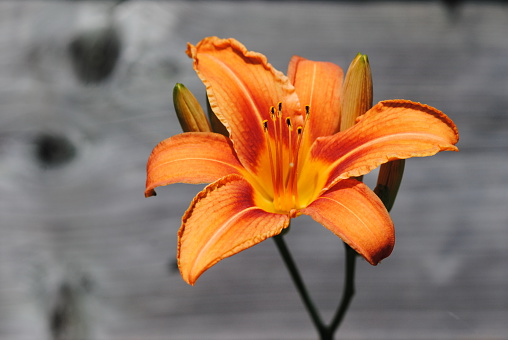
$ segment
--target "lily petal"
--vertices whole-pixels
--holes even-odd
[[[393,249],[395,240],[395,236],[393,223],[388,213],[380,199],[363,183],[354,179],[341,180],[333,187],[300,212],[308,215],[334,233],[361,255],[371,264],[375,265],[383,259],[389,256]]]
[[[311,148],[310,156],[302,172],[300,179],[314,181],[316,187],[327,189],[331,187],[338,181],[342,179],[364,175],[378,166],[391,160],[430,156],[444,150],[459,151],[455,145],[459,140],[458,130],[452,121],[440,111],[427,105],[404,100],[392,100],[378,103],[360,118],[358,123],[349,129],[328,137],[318,138]]]
[[[212,183],[196,196],[182,219],[182,225],[179,231],[178,250],[177,258],[181,274],[184,280],[192,285],[203,272],[224,258],[231,256],[281,232],[290,223],[287,215],[268,213],[254,205],[254,192],[252,186],[240,176],[231,175]]]
[[[341,104],[340,106],[343,77],[344,77],[343,70],[337,65],[330,62],[321,62],[313,61],[297,56],[293,56],[289,64],[288,71],[288,76],[291,82],[295,86],[301,105],[310,105],[310,119],[306,128],[306,141],[307,147],[311,145],[317,137],[331,135],[339,131],[341,114]]]
[[[153,150],[148,160],[147,167],[147,175],[145,195],[147,197],[155,195],[154,188],[175,183],[188,183],[193,184],[210,183],[229,174],[240,174],[242,171],[242,167],[236,156],[229,139],[221,135],[213,133],[197,132],[190,132],[177,135],[160,142]]]
[[[263,121],[269,119],[270,107],[277,106],[280,101],[284,106],[285,116],[301,115],[298,99],[294,88],[287,77],[282,73],[273,68],[264,55],[247,50],[241,43],[233,39],[220,39],[216,37],[210,37],[204,39],[195,46],[188,44],[187,55],[194,59],[194,68],[206,87],[211,108],[228,130],[239,158],[245,168],[258,175],[269,164],[266,143],[266,139],[263,129]],[[269,169],[265,176],[269,177]]]

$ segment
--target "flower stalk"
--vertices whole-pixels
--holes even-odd
[[[273,237],[274,240],[280,254],[286,266],[296,288],[308,312],[315,327],[318,331],[321,334],[326,331],[326,327],[323,322],[320,316],[318,311],[315,306],[313,301],[305,286],[305,284],[300,274],[296,264],[285,242],[282,233]]]

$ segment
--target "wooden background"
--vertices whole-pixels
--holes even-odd
[[[394,253],[377,268],[359,260],[357,271],[357,294],[336,339],[448,339],[481,340],[508,339],[508,7],[502,3],[466,2],[451,11],[437,2],[170,2],[126,1],[119,4],[99,2],[45,2],[1,1],[0,6],[0,338],[12,340],[93,339],[186,339],[315,339],[315,333],[271,239],[213,267],[192,288],[184,283],[174,268],[176,234],[181,216],[200,186],[176,185],[161,189],[157,198],[144,199],[145,164],[152,147],[159,141],[180,131],[171,103],[172,86],[181,81],[203,99],[203,89],[184,53],[186,41],[195,43],[206,36],[236,37],[250,49],[266,54],[275,67],[284,71],[293,53],[312,59],[332,61],[346,67],[358,51],[369,55],[373,71],[375,100],[403,98],[427,103],[444,111],[456,122],[461,133],[460,152],[407,161],[404,181],[392,214],[398,234]],[[310,219],[297,218],[287,239],[320,308],[328,319],[334,310],[342,289],[343,249],[339,240]]]

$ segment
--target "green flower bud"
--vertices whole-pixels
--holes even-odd
[[[175,110],[181,126],[184,132],[209,132],[212,130],[201,106],[195,97],[183,84],[177,83],[173,90],[173,99]]]
[[[348,69],[343,86],[342,99],[340,132],[351,127],[355,124],[357,118],[372,107],[373,97],[373,88],[371,71],[367,55],[359,54],[353,60]]]
[[[394,204],[403,175],[405,163],[404,159],[389,162],[381,165],[379,173],[378,178],[377,184],[374,191],[378,196],[384,204],[387,210],[390,211]]]
[[[215,114],[211,108],[210,103],[208,97],[207,98],[207,111],[213,133],[214,132],[224,135],[224,136],[229,137],[229,133],[225,126],[222,123]]]

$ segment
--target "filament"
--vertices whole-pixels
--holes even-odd
[[[270,167],[272,183],[274,190],[274,199],[279,196],[278,195],[278,194],[276,182],[276,173],[275,171],[273,158],[272,149],[268,132],[268,120],[264,120],[263,123],[263,129],[268,150],[269,154]]]

